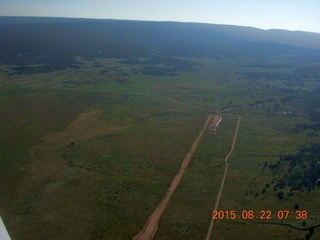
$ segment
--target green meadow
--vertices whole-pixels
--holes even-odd
[[[225,167],[224,159],[230,150],[238,114],[242,117],[235,149],[229,159],[229,169],[219,206],[220,210],[252,210],[257,212],[264,210],[276,211],[286,209],[293,211],[297,208],[308,211],[308,218],[302,221],[295,218],[263,220],[223,219],[215,221],[211,239],[316,239],[320,237],[319,187],[314,183],[312,188],[290,189],[289,184],[281,188],[276,186],[281,177],[292,174],[285,168],[278,172],[273,171],[269,166],[277,163],[281,156],[295,155],[301,147],[319,143],[320,130],[313,127],[310,115],[316,108],[311,104],[318,101],[316,77],[310,75],[295,77],[297,69],[315,67],[312,63],[296,63],[288,56],[267,57],[263,63],[254,65],[254,58],[178,58],[192,64],[192,69],[170,72],[163,71],[163,62],[139,64],[129,63],[114,59],[77,59],[79,67],[46,73],[16,74],[11,66],[2,66],[0,73],[0,179],[0,213],[13,239],[132,239],[141,229],[166,192],[181,163],[210,113],[218,110],[223,118],[216,132],[207,129],[188,168],[161,219],[155,239],[205,239]],[[285,195],[280,199],[276,196],[280,191]],[[305,168],[311,164],[305,159]]]

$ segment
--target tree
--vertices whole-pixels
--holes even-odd
[[[278,199],[281,200],[283,199],[283,195],[284,195],[283,191],[280,191],[277,195]]]

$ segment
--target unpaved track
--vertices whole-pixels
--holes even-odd
[[[201,131],[193,143],[189,152],[185,157],[180,167],[179,171],[174,178],[166,194],[149,218],[141,232],[136,235],[133,239],[134,240],[152,240],[156,233],[158,228],[158,225],[160,218],[164,211],[172,195],[180,181],[194,153],[197,148],[202,136],[210,121],[214,116],[215,115],[209,115]]]
[[[238,120],[236,129],[234,134],[233,141],[231,147],[231,149],[227,156],[225,158],[225,169],[221,184],[216,202],[214,207],[214,211],[218,209],[220,199],[225,183],[226,176],[228,171],[228,159],[229,157],[232,153],[234,149],[236,141],[238,134],[241,118],[242,117],[238,116]],[[214,219],[212,218],[208,231],[206,238],[206,240],[210,240],[210,238],[214,222]]]

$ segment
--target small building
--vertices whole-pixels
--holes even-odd
[[[209,125],[209,129],[212,130],[216,131],[217,127],[218,127],[220,122],[222,121],[222,117],[219,115],[215,114],[215,115],[212,120],[211,124]]]

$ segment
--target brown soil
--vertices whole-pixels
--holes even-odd
[[[62,147],[67,147],[71,142],[75,142],[79,140],[93,137],[106,134],[111,132],[116,131],[122,128],[106,121],[100,118],[102,112],[98,110],[93,110],[82,113],[73,120],[66,129],[65,131],[46,135],[43,139],[43,141],[40,145],[33,147],[30,153],[33,159],[31,165],[29,166],[31,171],[33,180],[41,180],[51,176],[61,169],[63,166],[63,162],[61,159],[61,157],[56,150]]]
[[[108,122],[100,118],[102,112],[98,110],[92,110],[87,112],[82,113],[73,121],[69,125],[64,132],[61,132],[47,135],[44,139],[43,145],[50,145],[55,144],[60,145],[69,141],[84,139],[96,136],[105,134],[111,131],[118,130],[121,128],[115,125],[112,125]]]
[[[201,131],[193,143],[189,152],[185,157],[180,167],[179,171],[174,178],[166,194],[149,218],[147,222],[141,232],[140,232],[132,239],[135,240],[152,240],[155,235],[157,231],[160,218],[164,211],[172,195],[179,183],[188,165],[191,160],[194,153],[198,146],[203,134],[209,123],[212,118],[215,118],[216,115],[209,115]]]

